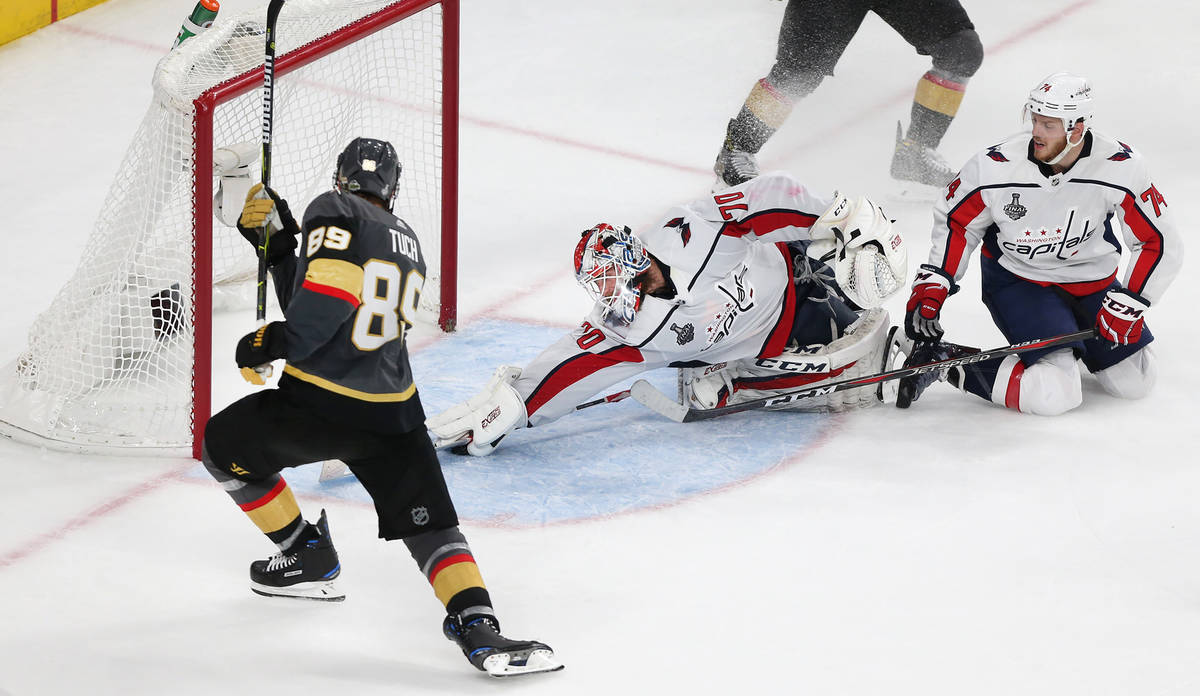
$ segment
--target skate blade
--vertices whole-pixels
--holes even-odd
[[[564,665],[555,659],[552,651],[543,649],[531,651],[521,662],[519,656],[508,653],[502,653],[491,655],[483,661],[483,667],[485,672],[494,677],[508,677],[534,673],[558,671],[564,669]]]
[[[349,475],[352,473],[348,468],[345,463],[340,460],[326,460],[321,463],[321,470],[317,482],[322,483]]]
[[[335,602],[345,600],[345,593],[337,589],[332,581],[301,583],[286,587],[276,587],[264,585],[251,581],[251,591],[261,596]]]

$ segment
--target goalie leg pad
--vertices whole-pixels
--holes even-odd
[[[512,385],[522,372],[520,368],[501,365],[483,390],[468,400],[427,419],[425,424],[433,437],[435,447],[442,448],[466,443],[468,454],[476,456],[490,454],[499,440],[512,431],[527,425],[527,414],[524,401]]]
[[[822,384],[877,373],[888,349],[889,317],[885,310],[876,308],[865,312],[841,337],[826,345],[791,349],[774,358],[744,360],[704,372],[697,370],[684,390],[692,407],[709,409],[741,403]],[[872,387],[842,391],[788,403],[785,410],[831,412],[871,406],[879,403],[878,391]]]

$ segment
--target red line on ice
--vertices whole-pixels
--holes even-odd
[[[0,570],[12,565],[41,550],[52,543],[79,529],[86,527],[114,512],[154,492],[166,484],[180,479],[196,463],[191,462],[178,466],[169,472],[135,486],[124,493],[103,503],[89,511],[70,520],[53,530],[40,535],[14,550],[0,556]]]

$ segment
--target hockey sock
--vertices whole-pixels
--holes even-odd
[[[250,519],[281,551],[286,552],[299,538],[307,527],[291,489],[279,474],[260,480],[243,480],[232,476],[216,466],[205,451],[202,456],[205,467]],[[230,466],[235,473],[239,470],[235,463]]]
[[[961,390],[975,395],[988,401],[993,401],[993,391],[1004,357],[950,369],[947,375],[947,381]],[[1019,390],[1019,376],[1018,374],[1017,383]]]
[[[465,623],[478,616],[494,616],[490,596],[484,585],[480,572],[465,538],[456,526],[446,529],[429,532],[404,539],[405,544],[433,588],[436,596],[443,604],[449,614],[458,616]]]
[[[956,78],[936,70],[930,70],[924,74],[917,84],[912,107],[910,124],[906,135],[907,139],[936,149],[957,112],[964,95],[966,79]]]
[[[737,116],[729,122],[725,147],[734,150],[757,153],[783,123],[791,112],[793,104],[792,100],[777,90],[764,78],[756,82]]]

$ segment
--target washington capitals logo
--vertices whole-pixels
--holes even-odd
[[[676,333],[676,339],[678,344],[682,346],[690,342],[694,339],[694,326],[690,323],[686,323],[681,327],[674,323],[668,328]]]
[[[691,236],[689,223],[684,222],[684,218],[680,217],[677,217],[668,222],[664,227],[671,228],[676,228],[680,234],[683,246],[685,246],[690,242]]]
[[[999,151],[999,145],[995,145],[988,148],[986,155],[995,162],[1009,162],[1008,158]]]
[[[1004,213],[1014,221],[1018,220],[1026,215],[1028,209],[1019,202],[1019,193],[1013,193],[1011,202],[1003,207]]]
[[[1130,159],[1132,152],[1131,147],[1119,141],[1118,142],[1122,149],[1108,158],[1110,161],[1124,161]]]

